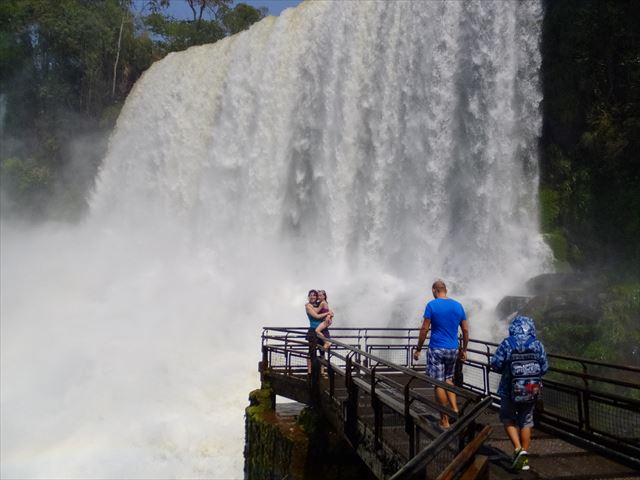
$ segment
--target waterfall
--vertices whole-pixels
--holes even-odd
[[[242,476],[243,414],[248,392],[256,387],[261,327],[305,325],[303,306],[308,288],[325,288],[336,315],[334,326],[419,326],[432,281],[442,277],[468,310],[472,337],[488,339],[504,333],[492,310],[503,295],[519,291],[526,279],[548,269],[549,254],[537,226],[537,142],[541,128],[539,71],[542,7],[539,1],[312,2],[259,22],[249,30],[219,42],[168,55],[145,73],[126,101],[91,197],[91,213],[83,224],[72,229],[46,227],[29,237],[16,229],[3,233],[3,248],[10,253],[2,267],[2,476],[51,477],[225,478]],[[37,442],[24,433],[24,424],[38,425]]]
[[[537,164],[536,142],[540,132],[539,39],[542,12],[539,3],[495,2],[396,2],[308,2],[278,18],[269,17],[246,32],[213,45],[193,48],[156,63],[137,85],[122,114],[92,202],[95,217],[110,215],[135,223],[162,214],[181,222],[194,241],[220,252],[256,249],[305,257],[315,252],[322,271],[346,266],[346,271],[374,268],[399,279],[416,281],[422,290],[435,277],[447,278],[469,293],[485,290],[487,284],[509,285],[540,270],[545,251],[538,232],[536,208]]]

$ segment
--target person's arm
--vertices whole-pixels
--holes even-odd
[[[538,341],[538,342],[540,346],[540,355],[541,375],[545,375],[547,372],[549,368],[548,359],[546,353],[546,352],[542,343]]]
[[[467,356],[467,350],[469,338],[469,334],[468,321],[465,319],[460,322],[460,327],[462,331],[462,349],[459,356],[462,360],[466,360]]]
[[[324,322],[325,322],[327,327],[331,326],[333,322],[334,314],[332,311],[330,311],[328,316],[325,318]]]
[[[320,314],[319,314],[313,306],[309,303],[307,303],[306,306],[306,312],[315,319],[322,320],[332,312],[327,312]]]
[[[318,311],[323,310],[321,309],[325,308],[328,310],[329,316],[333,316],[334,314],[329,305],[328,302],[324,301],[319,305],[318,310]]]
[[[421,350],[424,343],[426,339],[428,331],[430,327],[431,322],[429,318],[424,318],[422,326],[420,332],[418,342],[416,349],[414,353],[414,360],[419,360]]]
[[[503,367],[508,354],[507,342],[503,340],[498,347],[494,353],[491,357],[490,362],[490,369],[496,372],[502,373]]]

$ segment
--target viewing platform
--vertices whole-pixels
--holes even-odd
[[[327,355],[313,358],[311,374],[306,371],[309,352],[305,328],[265,328],[262,337],[261,381],[270,386],[273,393],[315,407],[335,432],[343,436],[377,479],[444,479],[506,478],[583,480],[640,478],[640,368],[611,364],[549,353],[550,370],[544,379],[544,390],[536,408],[535,427],[530,454],[531,471],[510,471],[511,446],[497,416],[500,399],[496,392],[501,375],[489,370],[489,359],[498,344],[475,339],[470,340],[461,382],[454,387],[425,376],[424,356],[416,363],[413,358],[419,330],[391,328],[331,328],[331,347]],[[435,402],[433,391],[435,385],[457,393],[459,415]],[[455,420],[449,430],[439,428],[440,413],[446,413]]]

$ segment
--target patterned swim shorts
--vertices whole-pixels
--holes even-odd
[[[513,424],[520,428],[530,428],[534,426],[533,411],[534,413],[535,402],[517,404],[511,401],[510,397],[506,396],[507,397],[502,396],[499,414],[500,420],[505,424]]]
[[[428,376],[440,381],[444,381],[448,379],[453,379],[456,361],[458,357],[458,349],[433,349],[429,348],[427,356],[426,373]]]

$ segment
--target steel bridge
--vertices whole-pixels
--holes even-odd
[[[497,418],[500,399],[496,393],[501,375],[489,370],[489,358],[498,346],[494,343],[471,338],[468,347],[468,358],[462,367],[462,379],[456,387],[426,377],[424,358],[417,362],[413,360],[419,329],[381,328],[332,328],[331,348],[325,356],[308,349],[307,328],[267,328],[262,333],[261,381],[269,383],[275,394],[319,408],[336,432],[344,436],[378,479],[430,478],[441,480],[459,478],[531,478],[580,480],[640,478],[640,368],[606,363],[549,353],[550,370],[544,380],[544,391],[536,409],[536,430],[530,452],[531,472],[509,471],[510,444]],[[436,385],[458,394],[459,415],[437,403],[432,393]],[[447,413],[455,421],[445,432],[438,425],[440,413]],[[311,370],[308,374],[308,361],[311,357]]]

